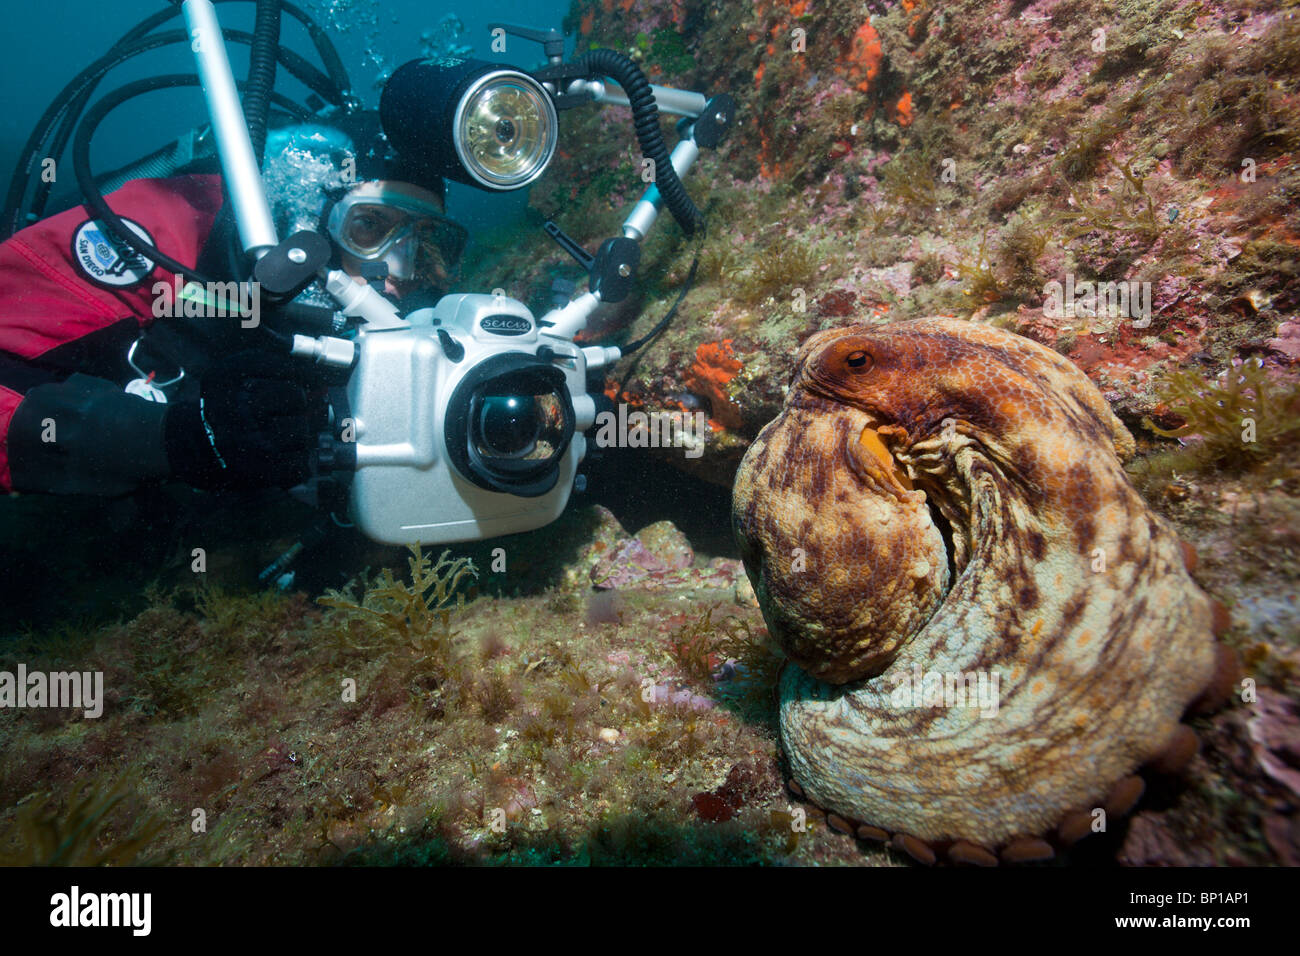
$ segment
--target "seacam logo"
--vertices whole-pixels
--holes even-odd
[[[531,329],[533,324],[527,319],[522,317],[509,315],[494,315],[483,318],[480,322],[480,327],[483,331],[499,335],[512,336],[527,334]]]
[[[87,221],[80,226],[74,236],[72,247],[73,258],[80,270],[89,278],[102,285],[115,288],[125,288],[142,282],[154,267],[154,263],[114,237],[101,221]],[[140,238],[153,246],[153,239],[143,227],[131,220],[123,219],[124,224]]]

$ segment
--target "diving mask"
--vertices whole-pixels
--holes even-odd
[[[335,203],[328,216],[327,231],[341,249],[359,259],[370,261],[386,261],[391,276],[398,279],[410,278],[416,268],[415,259],[419,250],[435,251],[445,265],[451,266],[459,259],[467,237],[466,229],[443,215],[441,207],[432,193],[405,183],[372,181],[358,185]]]

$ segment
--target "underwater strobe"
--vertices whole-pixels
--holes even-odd
[[[542,175],[554,153],[558,138],[557,112],[545,87],[524,72],[479,60],[445,59],[411,61],[395,71],[385,86],[381,102],[381,120],[391,143],[401,154],[419,157],[446,177],[490,190],[513,190],[529,184]]]

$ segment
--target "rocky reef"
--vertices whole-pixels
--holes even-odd
[[[104,674],[103,714],[92,721],[71,710],[0,710],[0,862],[41,864],[754,863],[857,858],[858,852],[790,805],[774,757],[770,697],[779,657],[770,646],[735,559],[698,560],[684,537],[665,521],[631,536],[605,508],[576,508],[547,532],[505,539],[509,560],[545,578],[547,556],[562,553],[554,586],[521,597],[495,595],[507,573],[466,559],[411,551],[401,570],[384,570],[312,600],[302,593],[229,592],[205,582],[147,594],[149,607],[123,623],[93,630],[71,627],[5,643],[0,670],[92,671]]]
[[[672,227],[652,237],[643,269],[645,293],[603,315],[588,337],[618,341],[646,333],[667,308],[698,250],[701,274],[682,317],[632,370],[615,369],[608,390],[654,409],[707,406],[714,431],[703,458],[686,464],[707,479],[727,484],[748,441],[778,410],[797,344],[813,332],[854,320],[947,315],[996,324],[1058,349],[1094,379],[1126,423],[1176,421],[1166,397],[1171,373],[1190,366],[1211,381],[1248,358],[1259,359],[1278,379],[1299,360],[1296,171],[1300,25],[1289,3],[1106,3],[1101,0],[983,3],[647,3],[576,3],[568,22],[584,45],[614,47],[639,59],[653,82],[730,93],[739,101],[738,129],[689,181],[709,216],[708,234],[697,251]],[[564,114],[566,148],[531,204],[590,246],[614,231],[640,184],[623,109]],[[510,276],[508,291],[541,307],[558,258],[541,235],[504,255],[489,248],[470,268],[473,280]],[[1133,304],[1119,309],[1114,297],[1132,289]]]

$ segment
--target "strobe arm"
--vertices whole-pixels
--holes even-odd
[[[596,256],[591,256],[552,222],[546,224],[546,231],[590,273],[590,291],[542,317],[542,326],[551,325],[550,332],[569,339],[584,327],[589,317],[601,303],[623,301],[635,283],[640,254],[639,242],[644,239],[658,218],[663,202],[656,185],[652,184],[645,192],[623,224],[623,236],[604,241]],[[670,155],[673,168],[679,180],[692,168],[702,148],[716,148],[734,124],[736,106],[733,98],[726,94],[720,94],[706,100],[696,122],[678,124],[683,137]]]
[[[640,247],[634,239],[625,237],[606,239],[594,256],[588,253],[552,221],[548,219],[544,225],[545,232],[577,261],[589,274],[589,288],[605,303],[623,302],[634,285],[640,258]]]

